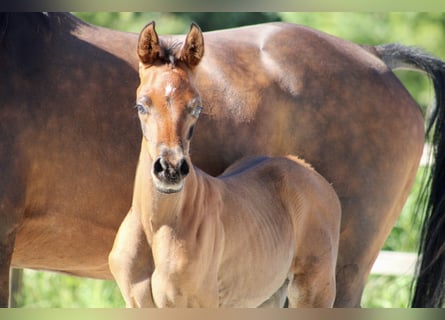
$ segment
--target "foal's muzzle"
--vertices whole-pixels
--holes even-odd
[[[158,158],[153,164],[153,173],[154,177],[155,185],[158,191],[165,193],[172,193],[180,191],[182,189],[184,181],[183,180],[188,174],[190,169],[189,165],[186,159],[182,156],[183,157],[165,156],[165,155]]]

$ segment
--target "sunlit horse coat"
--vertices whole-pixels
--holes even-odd
[[[120,228],[110,258],[110,268],[129,307],[155,306],[160,307],[237,307],[282,306],[287,295],[291,307],[332,307],[335,299],[335,276],[341,215],[340,202],[332,186],[309,166],[293,156],[274,158],[258,157],[241,160],[230,166],[220,177],[215,178],[192,166],[189,151],[191,136],[201,109],[201,100],[191,75],[192,71],[201,60],[204,53],[204,41],[200,29],[193,24],[182,47],[167,47],[159,41],[152,22],[141,31],[138,48],[141,81],[137,94],[137,105],[144,135],[137,169],[132,207]],[[140,243],[148,242],[151,251],[139,251]]]

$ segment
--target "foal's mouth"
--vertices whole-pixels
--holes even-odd
[[[182,190],[184,185],[184,180],[180,179],[174,182],[163,181],[157,178],[158,177],[153,177],[154,185],[156,190],[161,193],[167,194],[171,194],[176,193]]]

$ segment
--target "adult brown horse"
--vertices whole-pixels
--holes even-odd
[[[214,176],[242,156],[261,154],[276,155],[298,153],[334,185],[342,204],[341,236],[337,269],[337,289],[336,306],[357,306],[371,266],[398,216],[410,190],[419,162],[424,140],[423,120],[417,105],[390,69],[404,65],[427,72],[433,78],[437,101],[434,115],[437,152],[430,204],[431,219],[426,219],[423,246],[423,264],[414,306],[434,306],[442,303],[445,257],[442,250],[444,233],[433,228],[443,227],[443,210],[440,206],[443,195],[444,115],[444,66],[440,59],[400,46],[363,47],[309,28],[290,24],[274,23],[206,33],[206,55],[196,70],[196,82],[206,109],[201,119],[191,154],[195,164]],[[6,306],[8,298],[8,275],[10,266],[60,271],[85,277],[112,278],[106,262],[117,230],[130,204],[138,150],[139,125],[132,109],[134,92],[138,82],[135,48],[138,35],[104,29],[86,24],[68,14],[2,13],[0,20],[0,169],[0,304]]]
[[[137,90],[137,107],[143,135],[131,207],[120,227],[109,258],[110,269],[118,284],[128,307],[234,307],[283,306],[287,295],[290,307],[332,307],[336,296],[335,278],[341,216],[340,201],[332,186],[310,166],[296,156],[268,157],[245,157],[231,165],[219,177],[212,177],[192,165],[189,152],[198,118],[203,109],[199,92],[194,83],[194,72],[204,55],[204,38],[197,24],[192,24],[183,44],[160,42],[153,21],[142,30],[138,47],[140,84]]]

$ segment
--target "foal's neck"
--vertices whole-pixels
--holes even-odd
[[[199,219],[200,212],[199,208],[201,203],[206,197],[207,189],[206,185],[207,175],[193,166],[190,166],[190,171],[185,179],[183,189],[179,192],[168,194],[160,192],[155,188],[151,171],[153,164],[153,160],[149,157],[148,152],[144,152],[144,148],[142,148],[136,175],[135,196],[133,200],[134,204],[140,207],[146,219],[148,216],[153,229],[157,229],[163,225],[168,225],[177,228],[186,223],[191,216],[195,219]]]

